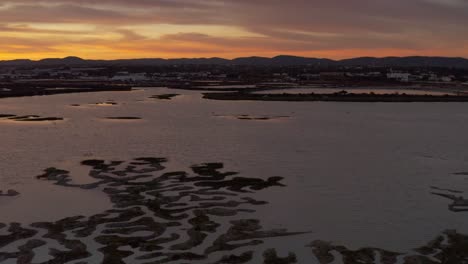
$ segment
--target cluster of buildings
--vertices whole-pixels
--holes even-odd
[[[0,73],[0,80],[23,80],[46,79],[81,79],[85,80],[102,79],[106,79],[108,76],[99,76],[98,72],[105,70],[105,68],[45,68],[23,69],[19,69],[14,68],[10,69],[4,69]]]
[[[274,79],[278,81],[293,81],[300,80],[304,81],[321,80],[334,80],[357,79],[384,80],[402,82],[440,82],[449,83],[455,81],[457,78],[453,75],[442,75],[434,73],[423,73],[415,74],[407,72],[398,72],[390,71],[386,73],[384,72],[377,72],[331,72],[309,73],[305,73],[301,74],[296,77],[292,77],[285,73],[281,74],[274,74]]]
[[[369,79],[382,77],[382,73],[380,72],[355,72],[335,71],[325,71],[327,72],[313,73],[307,73],[301,74],[299,75],[299,79],[304,80],[339,80],[353,78],[359,78],[364,79],[369,78]]]
[[[208,68],[202,69],[194,65],[183,68],[141,68],[111,67],[82,67],[34,68],[30,69],[14,68],[0,68],[0,81],[11,81],[52,80],[74,80],[112,82],[122,83],[188,81],[206,80],[217,81],[266,82],[287,83],[323,81],[363,80],[402,82],[430,82],[435,83],[468,82],[468,72],[463,75],[446,74],[446,72],[435,72],[427,70],[406,70],[381,69],[381,70],[357,68],[335,69],[323,69],[299,67],[283,68],[244,68],[240,67],[234,68]]]
[[[438,82],[442,82],[446,83],[454,81],[457,78],[453,75],[439,75],[435,73],[427,73],[413,74],[406,72],[394,72],[392,71],[386,74],[387,79],[394,80],[402,82],[415,82],[419,81]]]
[[[33,69],[11,69],[0,71],[0,81],[19,81],[23,80],[27,81],[36,80],[45,80],[49,79],[54,80],[72,80],[95,81],[122,82],[134,82],[157,81],[170,81],[193,80],[201,80],[205,79],[216,80],[222,80],[227,78],[227,74],[214,73],[207,71],[183,72],[184,71],[164,72],[151,72],[117,71],[106,68],[54,68],[46,69],[37,68]]]

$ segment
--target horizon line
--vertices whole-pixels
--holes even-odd
[[[417,57],[438,58],[442,58],[463,59],[468,60],[468,57],[456,56],[440,56],[420,55],[398,56],[384,56],[380,57],[368,56],[363,56],[351,57],[340,59],[333,59],[325,57],[311,57],[294,55],[281,54],[271,57],[254,55],[237,57],[232,58],[232,59],[215,56],[211,57],[152,57],[146,57],[124,58],[108,59],[86,58],[78,56],[71,55],[63,57],[46,57],[38,59],[21,58],[15,59],[5,59],[7,60],[0,59],[0,62],[16,61],[21,60],[26,60],[34,62],[39,62],[43,60],[52,59],[60,59],[75,58],[87,61],[107,61],[130,60],[149,60],[154,59],[169,60],[192,59],[221,59],[231,61],[236,59],[247,58],[258,58],[273,59],[279,57],[292,57],[310,59],[319,59],[335,61],[340,61],[352,59],[365,58],[385,59],[386,58],[406,58]]]

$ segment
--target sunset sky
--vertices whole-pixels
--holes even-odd
[[[424,55],[468,57],[468,0],[170,0],[24,0],[6,1],[0,0],[0,60],[25,58],[36,59],[51,57],[79,56],[88,59],[203,57],[273,56],[283,54],[313,57],[343,58],[363,56],[390,56]]]

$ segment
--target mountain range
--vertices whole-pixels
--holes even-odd
[[[457,57],[428,57],[422,56],[400,57],[386,57],[382,58],[366,57],[338,60],[281,55],[272,58],[262,57],[245,57],[232,59],[232,60],[214,57],[215,58],[197,58],[163,59],[159,58],[151,59],[132,59],[110,60],[87,60],[77,57],[55,58],[44,59],[36,61],[30,60],[18,60],[0,61],[0,66],[38,66],[42,67],[51,66],[87,66],[91,67],[96,66],[150,66],[173,65],[232,65],[255,66],[301,66],[305,65],[320,66],[363,66],[386,67],[431,67],[454,68],[464,68],[468,69],[468,59]]]

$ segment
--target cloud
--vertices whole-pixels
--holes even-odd
[[[15,1],[0,1],[0,36],[5,43],[5,36],[12,43],[33,41],[41,35],[52,36],[51,41],[44,44],[44,48],[58,50],[67,44],[85,45],[90,50],[95,44],[98,51],[114,51],[117,40],[126,51],[131,46],[133,56],[149,54],[149,47],[158,48],[154,55],[164,55],[163,51],[170,52],[167,56],[177,54],[177,47],[182,55],[190,52],[190,48],[204,54],[212,48],[212,55],[221,55],[231,50],[233,54],[251,55],[289,52],[300,55],[328,54],[333,51],[337,54],[344,54],[340,50],[355,51],[357,56],[382,51],[382,55],[398,53],[433,54],[468,57],[468,50],[462,49],[468,45],[468,37],[465,26],[468,22],[468,2],[464,0],[326,0],[291,0],[287,1],[271,0],[105,0],[99,1],[83,0],[19,0]],[[85,29],[74,30],[75,25],[80,25]]]

